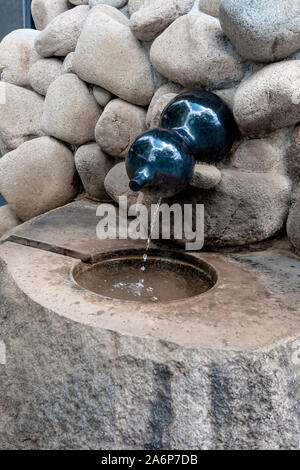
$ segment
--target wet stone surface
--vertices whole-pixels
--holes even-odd
[[[231,257],[245,265],[248,265],[256,269],[265,274],[265,278],[269,282],[271,287],[284,294],[299,294],[300,276],[300,259],[288,253],[268,252],[263,253],[246,255],[235,255]]]
[[[97,225],[101,219],[96,213],[99,204],[86,199],[76,201],[37,217],[23,224],[11,232],[7,239],[14,242],[79,259],[86,262],[96,262],[99,254],[106,251],[125,248],[141,247],[145,247],[145,241],[119,240],[102,240],[97,237]]]

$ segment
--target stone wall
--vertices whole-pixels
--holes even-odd
[[[114,199],[125,193],[134,201],[136,197],[127,187],[124,159],[131,143],[142,132],[159,124],[159,118],[166,104],[183,89],[205,89],[218,93],[232,108],[241,133],[231,152],[217,169],[198,166],[192,187],[177,197],[180,202],[204,202],[206,210],[206,244],[212,246],[237,245],[260,241],[285,232],[287,219],[288,234],[295,249],[300,253],[299,223],[300,131],[300,4],[290,0],[259,0],[255,2],[243,0],[140,0],[120,0],[32,0],[32,14],[37,30],[24,29],[14,31],[4,38],[0,45],[0,66],[2,70],[0,90],[0,150],[5,155],[0,162],[0,189],[18,223],[67,203],[76,197],[81,186],[92,199],[102,199],[108,195]],[[6,226],[0,220],[0,235],[6,231]]]

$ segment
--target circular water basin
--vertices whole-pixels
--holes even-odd
[[[73,270],[73,279],[77,285],[104,298],[147,303],[148,302],[172,302],[198,296],[210,290],[217,283],[217,274],[215,269],[205,261],[184,253],[175,251],[150,249],[147,253],[147,260],[143,250],[128,250],[104,254],[99,262],[92,265],[81,263]]]

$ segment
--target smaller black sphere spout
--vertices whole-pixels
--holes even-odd
[[[126,168],[130,181],[129,185],[131,190],[136,191],[150,192],[160,197],[170,197],[182,191],[188,184],[192,177],[195,160],[212,163],[220,161],[230,150],[238,134],[238,129],[232,113],[226,103],[213,93],[204,91],[183,93],[179,95],[167,106],[162,115],[161,122],[161,128],[154,129],[138,137],[131,146],[126,159]]]
[[[189,182],[193,174],[194,162],[194,158],[191,151],[184,141],[175,133],[169,130],[161,129],[154,129],[136,138],[129,151],[126,160],[126,165],[127,173],[130,179],[129,187],[134,191],[140,191],[142,188],[144,192],[150,191],[160,197],[169,197],[174,195],[183,190]]]

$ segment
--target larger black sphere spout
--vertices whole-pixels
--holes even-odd
[[[218,162],[227,155],[238,135],[238,128],[231,110],[225,102],[220,97],[213,93],[205,91],[197,91],[193,92],[186,92],[179,95],[172,100],[165,109],[161,118],[161,128],[170,129],[180,135],[190,147],[196,160],[201,162],[214,163]]]

